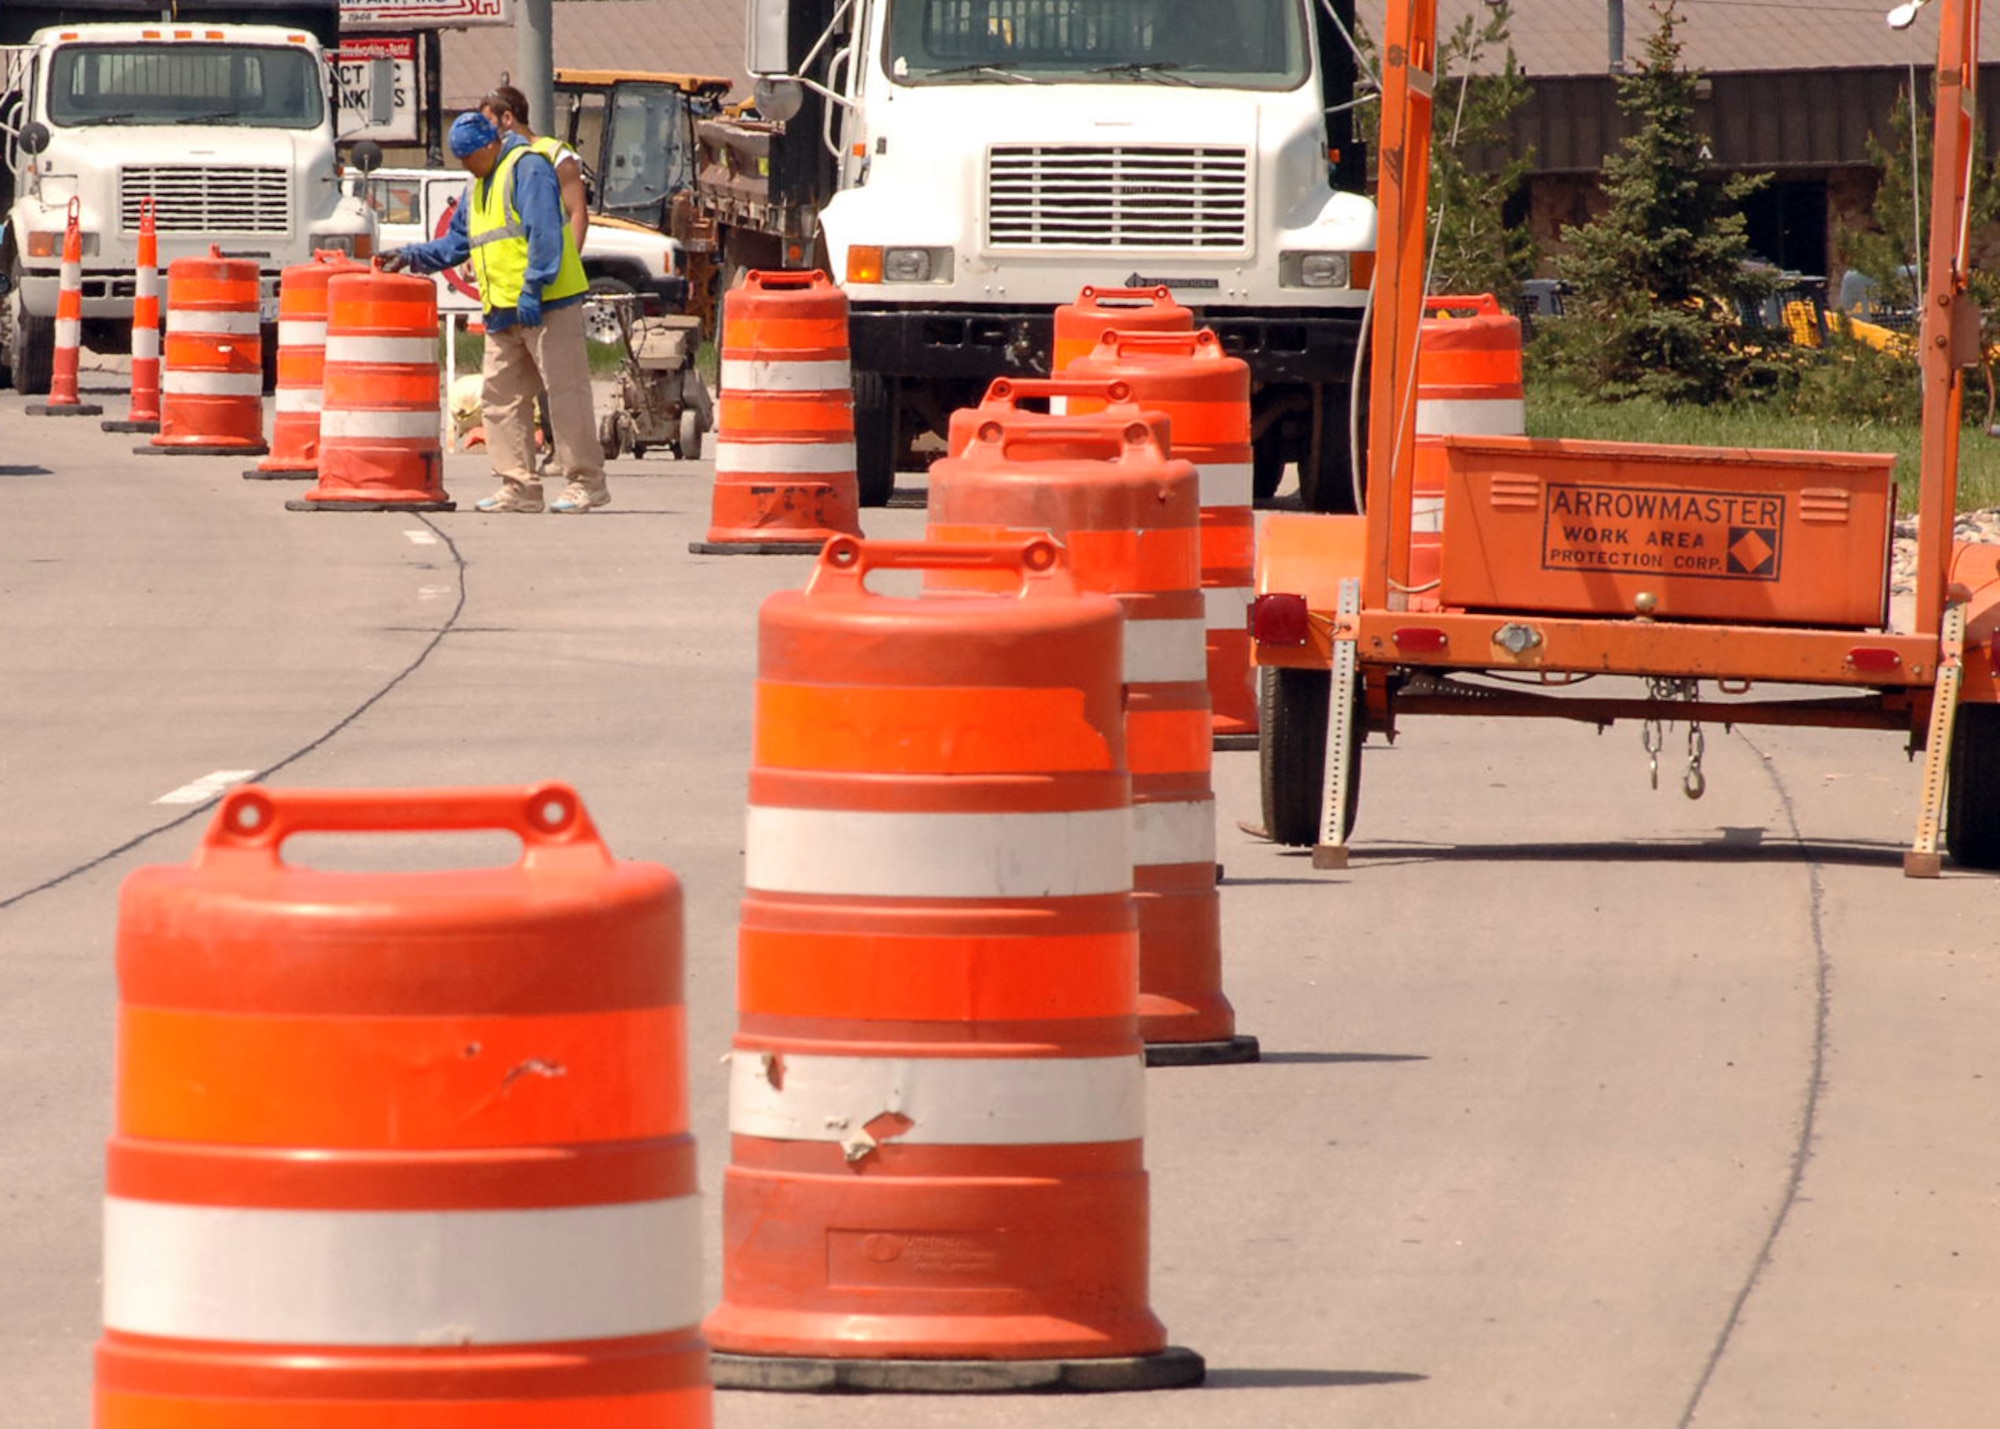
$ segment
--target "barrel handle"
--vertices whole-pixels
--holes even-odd
[[[1155,413],[1126,419],[1116,414],[1100,414],[1094,417],[1037,419],[1031,424],[1012,425],[997,420],[982,422],[974,431],[973,444],[960,454],[962,459],[982,449],[990,453],[1011,452],[1025,447],[1086,445],[1103,448],[1104,460],[1120,462],[1143,459],[1159,462],[1168,460],[1169,442],[1163,441],[1154,423],[1165,419]],[[1123,421],[1114,429],[1113,421]]]
[[[1214,331],[1206,328],[1190,331],[1164,331],[1123,330],[1113,328],[1099,335],[1098,349],[1110,348],[1120,356],[1132,351],[1164,351],[1191,357],[1197,357],[1220,353],[1219,339]]]
[[[826,542],[805,591],[809,595],[867,593],[864,582],[871,572],[888,570],[1013,571],[1019,577],[1021,594],[1074,594],[1060,544],[1050,536],[1039,535],[1013,541],[949,542],[870,540],[842,534]]]
[[[549,855],[575,850],[607,865],[613,859],[572,786],[553,781],[529,786],[495,786],[454,789],[282,789],[254,784],[236,787],[223,799],[196,855],[197,866],[215,855],[257,854],[275,865],[283,841],[301,832],[386,833],[493,831],[515,833],[523,842],[522,866],[532,866]]]
[[[830,280],[824,270],[770,270],[752,269],[747,272],[742,283],[743,288],[764,291],[794,291],[829,285]]]
[[[1123,379],[1103,378],[1071,378],[1058,376],[1050,378],[1001,377],[993,380],[979,406],[1017,407],[1019,398],[1042,399],[1057,397],[1080,397],[1095,398],[1114,403],[1131,403],[1134,394],[1129,383]]]
[[[1156,285],[1145,287],[1101,287],[1086,285],[1080,291],[1077,307],[1097,307],[1104,306],[1100,299],[1109,299],[1121,304],[1136,304],[1141,300],[1148,300],[1150,305],[1157,307],[1175,305],[1170,288],[1166,285]]]
[[[1496,295],[1490,294],[1474,295],[1452,295],[1426,296],[1424,306],[1425,313],[1469,308],[1474,314],[1482,316],[1499,316],[1504,315]]]

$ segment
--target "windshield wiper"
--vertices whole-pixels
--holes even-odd
[[[923,71],[919,77],[925,80],[950,76],[973,74],[989,75],[1014,82],[1031,84],[1040,82],[1030,76],[1013,72],[1016,67],[1015,62],[971,63]]]
[[[1182,68],[1179,64],[1170,62],[1150,63],[1135,62],[1097,67],[1090,70],[1090,74],[1121,75],[1139,79],[1150,79],[1192,87],[1198,87],[1191,81],[1171,72]]]

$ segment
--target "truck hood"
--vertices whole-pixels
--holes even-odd
[[[87,126],[58,129],[43,159],[46,173],[67,174],[76,172],[68,157],[73,154],[109,169],[132,166],[177,165],[241,168],[256,167],[293,168],[297,142],[320,139],[320,130],[277,131],[227,126],[145,126],[141,127]]]
[[[1121,80],[1110,84],[980,84],[891,87],[886,91],[881,132],[914,137],[929,133],[945,147],[963,153],[963,134],[985,132],[1011,143],[1059,143],[1071,145],[1253,145],[1257,142],[1259,106],[1245,103],[1241,92]],[[1033,103],[1022,103],[1023,92],[1033,89]],[[1000,123],[976,116],[1005,115]]]

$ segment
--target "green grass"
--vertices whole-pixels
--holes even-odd
[[[1709,446],[1890,453],[1897,457],[1894,474],[1901,511],[1914,511],[1919,477],[1920,430],[1916,425],[1859,421],[1851,424],[1793,416],[1750,404],[1707,408],[1672,407],[1644,398],[1615,403],[1593,402],[1555,384],[1530,382],[1527,392],[1527,431],[1532,436]],[[2000,506],[2000,440],[1987,435],[1982,425],[1968,424],[1961,433],[1958,510],[1964,511]],[[1983,414],[1985,394],[1975,385],[1967,406]]]
[[[483,358],[483,337],[477,334],[468,333],[461,326],[455,337],[457,369],[460,373],[480,371]],[[587,343],[589,363],[593,377],[608,377],[617,373],[622,355],[622,348],[616,344]]]

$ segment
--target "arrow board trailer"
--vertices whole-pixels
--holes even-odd
[[[1666,754],[1689,798],[1705,790],[1703,725],[1770,724],[1901,731],[1924,757],[1918,824],[1903,862],[1909,876],[1936,876],[1943,846],[1962,867],[2000,870],[2000,804],[1985,791],[2000,775],[2000,696],[1994,670],[2000,631],[2000,546],[1953,544],[1963,372],[1980,358],[1965,236],[1979,17],[1973,0],[1941,0],[1929,285],[1921,343],[1924,431],[1914,594],[1907,617],[1892,619],[1889,589],[1894,505],[1889,456],[1540,440],[1517,436],[1429,436],[1419,452],[1416,378],[1423,319],[1435,0],[1391,0],[1384,50],[1382,151],[1406,159],[1382,168],[1366,517],[1271,513],[1260,535],[1251,627],[1263,698],[1260,746],[1266,831],[1278,842],[1313,847],[1315,867],[1345,867],[1358,798],[1362,745],[1418,715],[1562,718],[1597,725],[1640,720],[1655,779]],[[1421,473],[1442,470],[1442,529],[1417,519]],[[1688,724],[1686,757],[1664,750],[1664,726]]]

